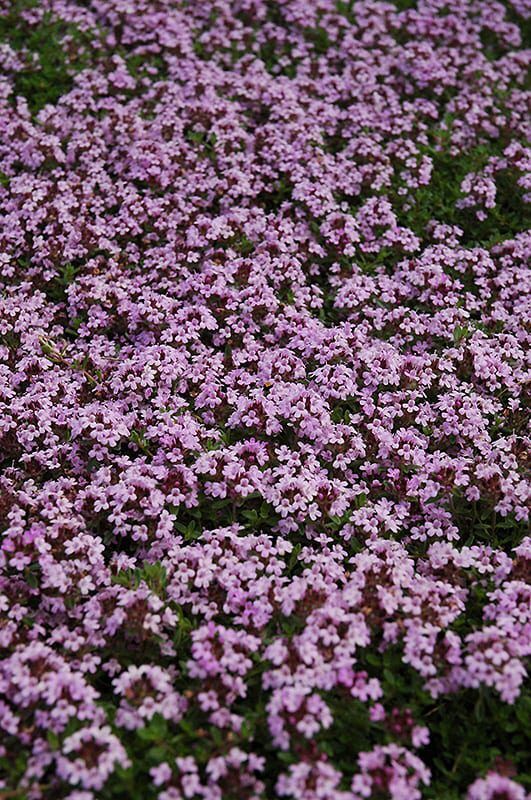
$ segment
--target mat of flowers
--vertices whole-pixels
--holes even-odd
[[[529,374],[531,237],[524,205],[531,196],[530,93],[526,87],[530,0],[397,0],[0,0],[0,800],[386,800],[525,800],[531,787],[528,754],[531,697],[524,692],[531,627],[528,449],[525,389]]]

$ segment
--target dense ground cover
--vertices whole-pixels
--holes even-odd
[[[526,760],[531,704],[523,686],[531,639],[526,414],[530,304],[525,204],[530,195],[528,52],[524,49],[529,0],[429,0],[388,2],[315,0],[0,0],[0,775],[0,799],[91,800],[271,799],[524,800],[531,786]]]

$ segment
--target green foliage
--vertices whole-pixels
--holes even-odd
[[[432,146],[423,148],[422,152],[431,157],[433,164],[432,176],[429,184],[416,190],[412,198],[408,198],[407,208],[397,193],[393,198],[393,206],[399,208],[403,203],[399,218],[400,224],[412,229],[421,239],[425,238],[427,225],[432,219],[460,227],[464,230],[463,242],[470,246],[491,246],[495,243],[516,235],[526,227],[527,219],[525,205],[522,201],[522,192],[517,186],[515,176],[509,171],[499,172],[496,177],[497,192],[496,205],[490,212],[486,220],[480,222],[472,211],[457,208],[456,204],[462,198],[461,183],[467,174],[481,170],[488,162],[489,157],[499,155],[503,147],[499,141],[481,145],[454,157],[446,150],[440,148],[448,134],[446,130],[436,133],[437,142]]]
[[[450,506],[453,520],[462,535],[462,543],[467,546],[483,544],[510,553],[521,542],[529,527],[525,521],[518,521],[512,514],[504,516],[495,511],[496,500],[483,498],[479,501],[470,502],[462,494],[456,494],[452,497]]]
[[[183,535],[187,542],[199,539],[203,530],[213,527],[222,527],[237,523],[250,531],[256,531],[262,529],[269,529],[276,524],[279,518],[273,507],[263,500],[259,492],[254,492],[244,498],[240,497],[232,499],[228,498],[213,500],[209,497],[203,497],[198,506],[191,509],[185,509],[180,507],[172,509],[176,517],[175,524],[176,530]]]
[[[66,301],[67,297],[67,288],[74,282],[78,269],[71,263],[67,263],[59,269],[58,273],[49,283],[46,288],[46,294],[49,299],[56,303],[62,303]]]
[[[321,27],[309,28],[304,29],[304,37],[313,45],[314,49],[317,54],[322,54],[326,53],[330,46],[329,36],[326,30]]]
[[[257,197],[256,202],[263,207],[266,212],[272,212],[277,210],[285,202],[291,200],[293,190],[293,186],[287,177],[283,177],[276,181],[272,190],[262,193]]]
[[[203,156],[212,160],[215,158],[216,135],[205,131],[195,130],[192,128],[187,128],[184,133],[185,139],[197,149]]]
[[[72,88],[74,73],[88,65],[89,56],[86,47],[90,40],[89,36],[81,31],[74,25],[55,18],[48,11],[44,14],[40,23],[35,26],[31,25],[24,19],[23,12],[40,5],[34,0],[16,0],[11,5],[7,14],[0,17],[0,42],[6,42],[17,51],[29,50],[28,65],[26,69],[16,74],[14,80],[14,94],[25,97],[32,113],[35,114],[46,105],[56,103],[58,99]]]
[[[158,562],[153,563],[145,562],[142,567],[132,570],[124,570],[118,573],[114,578],[114,582],[132,589],[136,589],[143,583],[152,591],[159,595],[163,595],[166,585],[167,576],[165,568]]]
[[[531,775],[528,770],[527,743],[531,734],[531,694],[523,693],[513,706],[503,702],[496,693],[483,687],[478,690],[467,689],[434,700],[423,688],[422,680],[416,671],[404,665],[399,649],[391,648],[381,654],[366,650],[364,665],[368,672],[381,680],[387,702],[402,709],[410,708],[418,725],[428,725],[430,732],[430,743],[419,752],[425,762],[433,766],[432,784],[425,791],[426,800],[457,800],[465,795],[467,788],[477,776],[493,768],[496,760],[503,760],[514,765],[523,784],[531,787]],[[368,749],[373,745],[375,730],[380,743],[393,740],[382,726],[371,725],[363,719],[364,707],[350,706],[338,701],[338,707],[333,709],[334,716],[341,720],[343,714],[346,726],[351,717],[357,721],[352,726],[351,737],[356,736],[355,749]],[[339,750],[341,768],[349,774],[348,751],[344,743],[350,740],[340,731],[332,727],[333,740],[332,749],[343,743],[343,751]]]

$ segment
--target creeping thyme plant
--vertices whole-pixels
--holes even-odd
[[[529,384],[530,256],[527,204],[531,196],[528,0],[0,0],[0,800],[526,800],[531,787],[528,758],[531,699],[526,692],[526,658],[531,652],[531,565],[526,388]]]

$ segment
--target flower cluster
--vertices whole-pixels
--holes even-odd
[[[0,0],[0,754],[0,796],[38,800],[363,800],[524,800],[526,796],[526,660],[531,653],[531,566],[528,404],[530,284],[525,206],[531,196],[528,66],[524,35],[530,5],[524,0]]]

